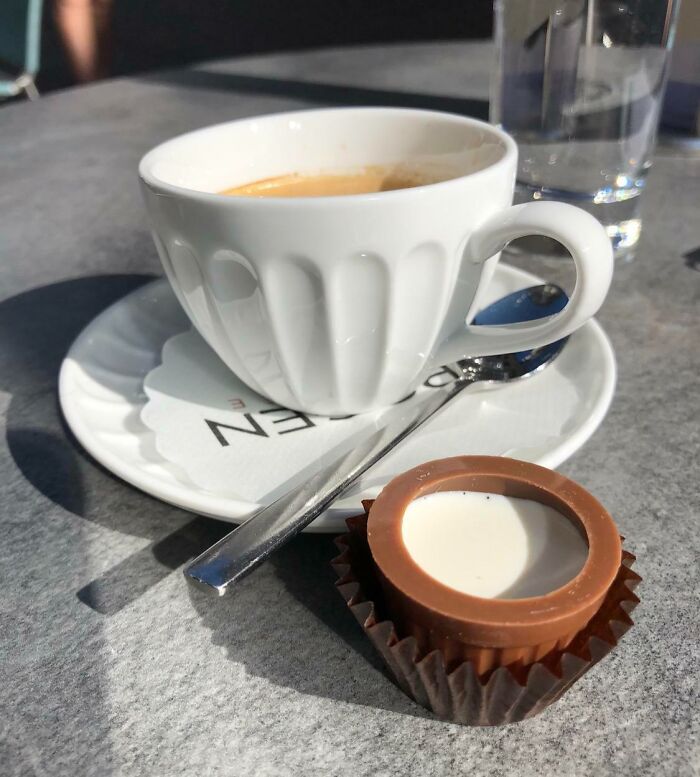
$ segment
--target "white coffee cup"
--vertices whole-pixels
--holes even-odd
[[[494,126],[461,116],[428,111],[387,108],[346,108],[314,110],[246,119],[205,128],[163,143],[140,160],[140,177],[158,251],[175,294],[199,332],[229,368],[250,387],[282,406],[325,415],[359,413],[399,401],[417,386],[427,370],[462,357],[514,352],[547,344],[571,333],[597,312],[609,288],[613,268],[610,242],[599,222],[584,211],[563,203],[539,202],[511,207],[518,151],[512,138]],[[573,255],[577,273],[576,287],[565,310],[547,320],[503,327],[467,326],[504,244],[531,233],[558,239]],[[391,166],[450,177],[439,183],[365,195],[291,198],[222,196],[221,189],[284,174],[352,170],[370,165]]]

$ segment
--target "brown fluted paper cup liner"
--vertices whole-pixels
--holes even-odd
[[[502,666],[481,675],[477,674],[472,661],[464,661],[455,666],[447,666],[443,654],[438,649],[421,656],[415,637],[398,635],[394,624],[387,616],[384,600],[367,542],[367,514],[346,520],[349,532],[335,540],[341,553],[331,562],[338,576],[336,586],[361,626],[380,654],[398,684],[406,694],[441,718],[466,725],[493,726],[516,722],[536,715],[561,696],[586,672],[612,650],[633,624],[629,615],[640,600],[632,591],[642,579],[630,568],[636,557],[623,549],[621,564],[617,575],[597,613],[563,650],[554,650],[533,664]]]

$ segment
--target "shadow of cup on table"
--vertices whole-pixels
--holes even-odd
[[[105,308],[156,277],[151,274],[86,276],[34,288],[0,301],[0,391],[8,394],[6,437],[11,460],[27,482],[41,495],[36,498],[36,520],[40,527],[43,514],[42,497],[72,514],[116,533],[149,540],[145,547],[125,557],[122,561],[76,592],[79,600],[104,616],[110,616],[127,606],[194,555],[200,553],[229,530],[227,525],[211,519],[197,517],[148,496],[124,483],[85,452],[67,427],[59,407],[57,388],[60,365],[76,336]]]
[[[388,676],[379,657],[335,588],[336,575],[329,562],[338,552],[330,535],[306,534],[297,537],[279,550],[262,566],[233,586],[225,596],[219,597],[214,593],[189,585],[190,599],[203,624],[211,633],[211,642],[225,648],[228,659],[244,666],[248,673],[297,692],[419,717],[432,718],[429,713],[406,697]]]
[[[0,389],[11,396],[7,417],[7,443],[15,463],[27,480],[50,501],[77,515],[91,519],[104,523],[91,508],[93,504],[86,492],[92,479],[84,466],[87,458],[66,427],[58,405],[57,384],[60,366],[73,340],[94,317],[113,302],[146,282],[153,276],[115,275],[80,278],[32,289],[0,302]],[[111,528],[112,515],[106,519]]]
[[[119,495],[116,481],[82,452],[64,425],[58,405],[56,390],[59,366],[73,339],[94,316],[111,303],[151,278],[138,274],[75,279],[28,290],[0,301],[0,399],[5,407],[7,449],[0,455],[0,473],[7,501],[4,507],[8,535],[2,538],[8,554],[6,599],[14,604],[7,609],[3,636],[7,638],[0,675],[8,712],[0,724],[0,773],[47,775],[77,740],[90,755],[93,768],[112,775],[112,756],[110,698],[103,657],[107,643],[103,622],[96,618],[77,619],[76,601],[62,589],[68,579],[79,579],[92,567],[92,552],[88,540],[67,514],[105,525],[112,530],[147,534],[158,529],[132,512],[132,497]]]

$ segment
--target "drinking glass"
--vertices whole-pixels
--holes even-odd
[[[651,163],[679,0],[495,0],[495,32],[498,68],[491,95],[491,120],[515,137],[520,152],[515,201],[558,200],[573,203],[593,214],[605,227],[617,255],[631,256],[641,230],[639,202]]]

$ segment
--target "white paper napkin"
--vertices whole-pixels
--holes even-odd
[[[163,350],[162,364],[147,374],[144,388],[149,399],[142,412],[143,423],[155,433],[157,450],[166,460],[178,464],[195,484],[209,491],[256,505],[266,504],[347,447],[362,428],[372,422],[374,415],[365,415],[342,419],[313,416],[276,406],[247,387],[219,359],[194,329],[168,339]],[[548,448],[564,431],[562,421],[570,417],[577,401],[575,388],[563,377],[555,387],[555,396],[540,396],[527,387],[539,379],[485,391],[472,388],[363,477],[355,491],[366,496],[368,489],[374,494],[396,474],[429,459],[462,454],[516,455],[532,446]],[[418,391],[417,396],[452,379],[448,372],[434,373]],[[550,388],[554,376],[548,376]]]

